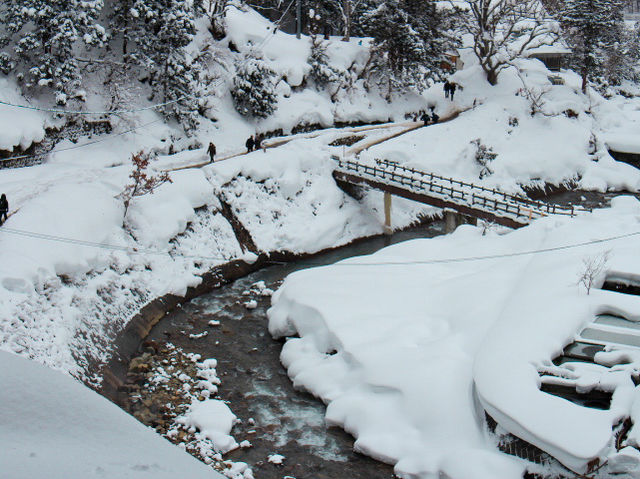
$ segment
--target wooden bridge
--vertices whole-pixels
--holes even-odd
[[[511,194],[469,183],[402,166],[387,160],[376,160],[376,166],[368,165],[352,160],[348,160],[331,157],[338,163],[333,175],[338,184],[367,185],[385,192],[385,225],[389,232],[391,228],[390,208],[391,204],[391,194],[427,204],[477,219],[482,219],[513,228],[518,228],[528,225],[532,220],[552,214],[575,216],[578,211],[587,211],[569,206],[550,204],[532,200],[526,197]]]

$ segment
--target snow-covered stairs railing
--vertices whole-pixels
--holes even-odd
[[[392,194],[438,207],[452,209],[462,214],[491,221],[508,227],[517,228],[525,226],[535,219],[553,214],[572,216],[585,209],[541,202],[458,180],[402,166],[387,160],[376,160],[375,166],[365,164],[350,160],[332,157],[338,163],[333,175],[336,180],[352,184],[365,184]]]

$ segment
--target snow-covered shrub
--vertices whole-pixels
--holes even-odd
[[[491,147],[488,147],[482,143],[480,137],[470,142],[475,149],[474,160],[481,168],[479,176],[481,179],[492,174],[493,170],[489,166],[490,162],[492,162],[497,156]]]
[[[251,51],[242,57],[236,64],[236,74],[234,78],[231,93],[236,110],[243,116],[250,117],[266,118],[276,110],[277,97],[275,92],[276,78],[276,73],[271,69],[257,52]]]
[[[311,67],[309,74],[310,77],[318,87],[324,88],[331,84],[340,83],[344,75],[345,74],[329,64],[329,59],[326,53],[327,45],[326,43],[317,37],[313,37],[310,55],[307,61]]]

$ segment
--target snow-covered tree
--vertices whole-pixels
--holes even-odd
[[[50,89],[55,93],[57,102],[61,104],[66,103],[68,97],[75,95],[82,81],[82,77],[76,57],[77,50],[82,47],[102,45],[106,38],[105,29],[97,23],[96,19],[102,7],[102,0],[22,0],[3,2],[0,6],[0,17],[3,27],[0,34],[0,66],[5,74],[12,73],[29,89],[37,88]]]
[[[525,56],[529,50],[554,43],[557,39],[558,30],[557,23],[549,16],[540,0],[463,0],[454,4],[457,8],[461,3],[466,14],[462,16],[463,20],[460,24],[461,33],[473,36],[473,50],[491,85],[496,85],[499,73],[511,63],[517,57]]]
[[[441,62],[452,41],[446,31],[447,22],[443,13],[437,10],[434,1],[404,0],[386,0],[374,9],[366,13],[362,21],[364,25],[365,33],[373,37],[374,43],[370,65],[370,71],[387,85],[389,95],[394,87],[404,88],[409,87],[419,90],[426,86],[429,80],[439,76],[441,72]]]
[[[131,41],[135,41],[135,47],[128,56],[133,63],[145,69],[148,74],[149,83],[162,102],[181,101],[169,104],[164,109],[165,115],[177,118],[188,131],[197,125],[197,102],[191,95],[196,90],[200,72],[199,67],[187,53],[186,48],[192,41],[196,31],[195,24],[196,13],[202,6],[202,2],[188,2],[180,0],[135,0],[129,11],[130,19]]]
[[[272,114],[276,110],[277,97],[275,92],[276,74],[269,67],[257,51],[251,50],[236,62],[236,74],[233,80],[233,85],[231,92],[236,110],[243,116],[265,118]]]
[[[573,51],[573,64],[582,77],[582,89],[585,93],[589,79],[600,74],[608,56],[614,53],[619,46],[623,31],[622,0],[567,0],[561,14],[561,22],[564,29],[566,38]]]
[[[339,85],[344,78],[345,73],[330,65],[326,50],[327,46],[326,42],[316,37],[312,42],[311,50],[308,62],[311,67],[309,76],[317,86],[325,89],[331,85]]]

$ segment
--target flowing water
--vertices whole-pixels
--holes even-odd
[[[353,438],[339,428],[327,428],[324,422],[325,405],[321,401],[302,391],[295,390],[279,360],[282,343],[271,338],[268,332],[266,312],[270,305],[270,297],[257,294],[254,284],[263,281],[268,289],[276,290],[288,273],[314,265],[329,264],[344,258],[371,253],[387,245],[415,238],[443,235],[443,224],[435,223],[398,233],[390,237],[379,237],[363,240],[349,246],[317,255],[307,260],[268,267],[195,299],[164,318],[152,331],[148,338],[158,343],[170,342],[185,351],[201,354],[203,358],[216,358],[218,362],[217,372],[222,382],[219,393],[242,422],[234,427],[232,433],[238,442],[246,439],[252,443],[252,447],[229,452],[224,458],[248,463],[252,468],[256,479],[308,478],[319,479],[368,479],[389,478],[393,476],[392,467],[353,452]],[[267,462],[267,456],[275,453],[285,456],[284,464],[278,465]],[[207,336],[196,339],[189,338],[190,333],[196,335],[208,330]],[[254,299],[258,305],[253,309],[248,309],[245,304]],[[220,325],[212,327],[208,324],[212,320],[219,321]]]

